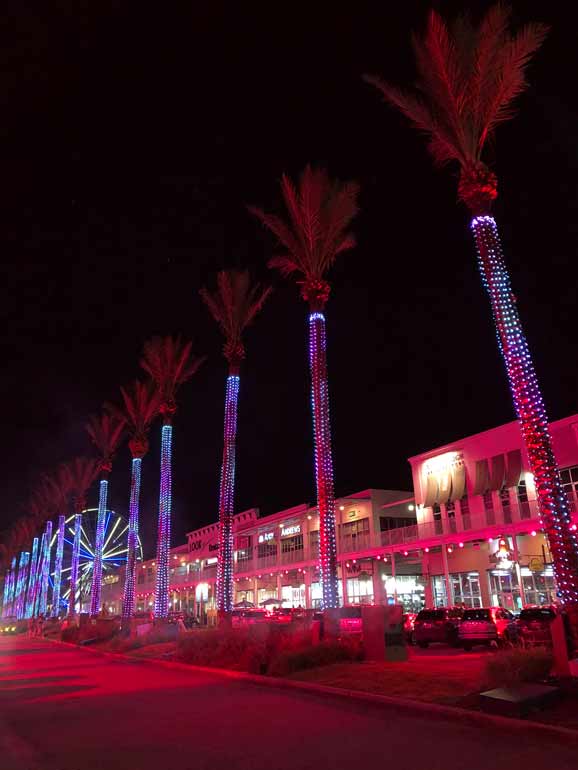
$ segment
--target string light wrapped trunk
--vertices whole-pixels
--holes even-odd
[[[41,579],[39,598],[38,614],[45,616],[47,612],[49,579],[51,556],[51,546],[53,525],[51,521],[47,521],[46,528],[43,536],[44,546],[42,550]]]
[[[169,559],[171,528],[172,485],[172,424],[163,424],[161,434],[161,457],[160,480],[159,510],[157,540],[156,569],[154,604],[154,618],[167,619],[169,610],[169,597],[168,593],[169,581]]]
[[[74,515],[74,532],[71,559],[70,582],[70,589],[68,615],[73,616],[76,614],[76,601],[78,585],[79,559],[80,555],[82,516],[81,512]]]
[[[21,552],[19,562],[17,581],[15,596],[15,603],[14,614],[18,620],[23,619],[24,615],[26,590],[28,577],[28,568],[30,556],[30,552]]]
[[[55,564],[54,579],[52,597],[52,617],[58,617],[60,610],[60,599],[62,579],[63,558],[64,550],[65,526],[65,515],[59,515],[58,522],[56,547]]]
[[[16,557],[12,557],[11,567],[7,575],[5,587],[5,597],[3,605],[3,612],[2,617],[11,617],[13,613],[14,593],[15,587],[16,565]]]
[[[108,491],[108,480],[106,476],[108,472],[104,470],[100,481],[99,490],[99,500],[94,555],[90,602],[90,615],[95,616],[99,613],[101,602],[102,572],[105,528],[107,511]]]
[[[141,475],[142,457],[133,457],[131,471],[131,486],[129,508],[129,525],[127,543],[127,557],[122,609],[122,620],[126,620],[133,616],[135,601],[136,563],[138,540],[139,518],[139,505],[141,481]]]
[[[25,616],[27,618],[31,618],[34,614],[36,599],[37,583],[38,579],[39,551],[39,538],[34,536],[32,548],[30,567],[30,575],[26,599]]]

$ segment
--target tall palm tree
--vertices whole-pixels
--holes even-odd
[[[16,576],[16,558],[14,555],[10,563],[9,561],[10,566],[6,573],[5,578],[3,599],[2,612],[2,617],[4,618],[12,616],[12,612],[14,597],[14,592]]]
[[[99,453],[99,467],[100,477],[99,500],[96,531],[90,606],[90,615],[95,616],[100,612],[100,606],[102,579],[102,565],[108,494],[108,478],[112,468],[113,457],[123,437],[125,425],[124,418],[105,412],[99,416],[90,418],[86,426],[88,434]]]
[[[86,506],[86,493],[98,475],[99,465],[95,458],[79,457],[63,465],[63,472],[66,476],[69,487],[74,519],[74,535],[71,559],[70,584],[70,590],[68,614],[73,617],[76,613],[76,602],[78,590],[78,575],[82,520],[82,513]]]
[[[259,284],[251,285],[248,271],[228,270],[217,273],[217,290],[211,294],[205,287],[199,292],[225,337],[223,352],[229,368],[226,384],[225,403],[224,440],[219,493],[219,556],[217,574],[217,608],[221,618],[228,617],[233,608],[233,536],[232,527],[234,507],[235,451],[237,428],[237,412],[241,363],[245,356],[243,333],[261,309],[270,292],[270,287],[262,288]]]
[[[154,618],[164,619],[168,616],[169,606],[168,592],[169,584],[169,561],[172,491],[172,422],[177,409],[176,394],[180,386],[193,376],[205,359],[193,356],[191,342],[183,342],[180,337],[157,337],[152,338],[145,343],[141,363],[142,368],[151,376],[159,391],[159,411],[162,417],[160,487],[154,608]]]
[[[129,446],[132,456],[130,501],[129,506],[129,521],[126,570],[122,609],[122,617],[125,621],[132,617],[135,603],[136,559],[138,542],[139,520],[139,510],[142,460],[149,450],[148,434],[151,424],[159,412],[160,403],[159,390],[150,383],[144,384],[137,379],[130,390],[120,387],[124,408],[120,410],[112,405],[108,406],[115,413],[120,413],[127,426],[130,437]]]
[[[288,215],[286,220],[253,207],[249,208],[279,240],[283,252],[269,260],[269,266],[277,269],[285,276],[297,274],[302,298],[309,304],[309,351],[311,378],[317,496],[320,525],[320,541],[319,560],[323,607],[328,609],[339,607],[334,487],[326,355],[326,327],[324,311],[331,287],[326,279],[326,274],[339,254],[354,247],[355,239],[348,229],[357,211],[358,185],[352,182],[344,183],[330,180],[325,171],[307,166],[302,174],[297,189],[285,174],[282,179],[281,188]]]
[[[546,412],[526,339],[524,335],[492,208],[497,195],[497,178],[483,160],[484,152],[498,125],[514,116],[513,101],[527,86],[525,70],[533,55],[541,45],[547,32],[545,25],[530,23],[515,33],[510,32],[510,11],[501,3],[489,10],[477,27],[462,15],[450,28],[435,12],[431,11],[425,35],[413,39],[418,71],[417,93],[403,91],[374,76],[366,76],[366,80],[377,87],[388,102],[403,112],[430,140],[429,148],[436,165],[455,162],[460,166],[459,197],[472,214],[471,226],[476,244],[483,283],[488,293],[497,330],[500,350],[504,360],[515,407],[536,485],[541,516],[549,538],[559,595],[564,602],[578,608],[578,538],[571,528],[568,500],[562,486],[551,440]]]
[[[60,466],[54,474],[45,477],[45,482],[48,493],[52,500],[58,516],[58,522],[56,538],[56,548],[52,600],[52,617],[58,617],[60,610],[60,596],[61,592],[65,531],[65,525],[68,500],[71,491],[70,484],[70,477],[64,466]]]

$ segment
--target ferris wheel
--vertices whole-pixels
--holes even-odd
[[[128,522],[125,517],[112,510],[107,510],[105,521],[103,557],[103,581],[106,581],[106,576],[126,563],[128,549],[127,545],[128,527]],[[90,601],[98,512],[98,508],[87,508],[82,513],[79,571],[80,605],[82,610]],[[70,593],[69,583],[74,531],[73,524],[74,514],[66,519],[65,534],[64,564],[62,572],[62,583],[63,589],[60,600],[62,605],[67,606]],[[137,542],[137,561],[142,561],[142,545],[139,536]],[[52,547],[56,540],[56,533],[51,543]]]

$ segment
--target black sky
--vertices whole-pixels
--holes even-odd
[[[332,275],[334,290],[327,311],[337,494],[369,487],[411,488],[407,456],[513,419],[507,387],[464,213],[456,203],[455,172],[434,172],[422,140],[361,81],[362,72],[378,72],[401,84],[414,77],[408,34],[423,22],[430,2],[407,0],[402,3],[204,3],[130,4],[111,2],[8,3],[0,32],[0,236],[2,243],[0,330],[3,369],[0,384],[3,418],[1,515],[6,526],[15,518],[40,472],[88,448],[82,422],[137,373],[142,342],[153,333],[183,333],[210,359],[183,391],[175,430],[174,543],[188,530],[214,520],[221,449],[224,375],[220,336],[198,298],[198,288],[224,266],[248,266],[259,279],[274,281],[275,294],[247,338],[248,357],[242,379],[239,423],[237,509],[258,506],[266,513],[314,499],[306,342],[306,311],[295,288],[265,270],[273,241],[246,213],[245,202],[279,208],[278,180],[283,171],[295,175],[308,162],[326,166],[333,175],[360,181],[362,211],[355,223],[358,249],[343,256]],[[578,65],[575,25],[568,3],[514,2],[516,19],[551,22],[552,32],[530,71],[532,90],[520,100],[520,117],[500,130],[494,153],[501,195],[496,209],[520,307],[552,420],[577,410],[575,364],[578,352],[575,318],[578,238],[578,96],[574,83]],[[159,446],[156,430],[144,467],[143,532],[148,552],[154,544]],[[112,487],[112,505],[123,512],[127,505],[129,456],[126,448],[117,457]],[[443,12],[487,8],[488,2],[434,2]]]

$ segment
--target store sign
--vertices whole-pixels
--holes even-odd
[[[259,544],[264,543],[274,540],[274,532],[266,532],[268,533],[263,533],[259,535],[258,540]]]
[[[215,564],[217,564],[218,560],[217,556],[206,560],[206,564],[207,566],[211,566]]]
[[[539,573],[544,570],[544,562],[542,558],[536,557],[532,557],[529,562],[528,567],[531,572],[535,572]]]
[[[301,527],[300,523],[295,525],[288,526],[281,529],[281,537],[289,537],[297,535],[301,533]]]
[[[357,577],[363,574],[367,576],[371,575],[373,572],[373,562],[360,562],[354,563],[350,562],[345,564],[345,568],[347,577]]]
[[[496,561],[497,569],[506,571],[511,570],[513,563],[511,559],[511,554],[506,540],[500,538],[498,551],[493,555]]]

